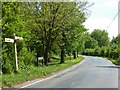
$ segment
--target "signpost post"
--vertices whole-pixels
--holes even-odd
[[[15,66],[16,66],[15,70],[18,71],[18,67],[17,58],[17,50],[16,43],[21,40],[24,40],[22,39],[24,38],[15,36],[15,33],[13,39],[9,38],[5,38],[5,42],[10,42],[14,43],[14,47],[15,59]]]

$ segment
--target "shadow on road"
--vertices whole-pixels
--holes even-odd
[[[120,66],[97,66],[95,67],[107,68],[115,68],[120,69]]]

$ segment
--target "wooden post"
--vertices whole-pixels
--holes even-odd
[[[43,65],[43,58],[42,60],[42,67]]]
[[[15,40],[15,33],[14,35],[14,46],[15,58],[15,66],[16,66],[15,70],[18,71],[18,67],[17,58],[17,49],[16,44],[17,40]]]

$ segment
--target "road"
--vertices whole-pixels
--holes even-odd
[[[22,87],[27,88],[118,88],[118,68],[120,68],[112,64],[109,60],[98,57],[87,56],[83,56],[85,57],[84,62],[73,69],[64,73],[57,75],[51,78],[39,81],[37,83],[33,83],[26,86],[22,86]]]

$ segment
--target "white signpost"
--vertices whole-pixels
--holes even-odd
[[[12,42],[13,44],[14,40],[15,39],[6,38],[5,37],[5,42]]]
[[[16,41],[17,39],[20,40],[24,40],[22,39],[24,38],[20,37],[15,36]]]
[[[13,39],[9,38],[5,38],[5,42],[10,42],[14,43],[14,48],[15,52],[14,50],[15,54],[15,59],[16,71],[18,71],[18,67],[17,58],[17,49],[16,44],[19,40],[23,40],[23,38],[21,37],[15,36],[15,33]]]

